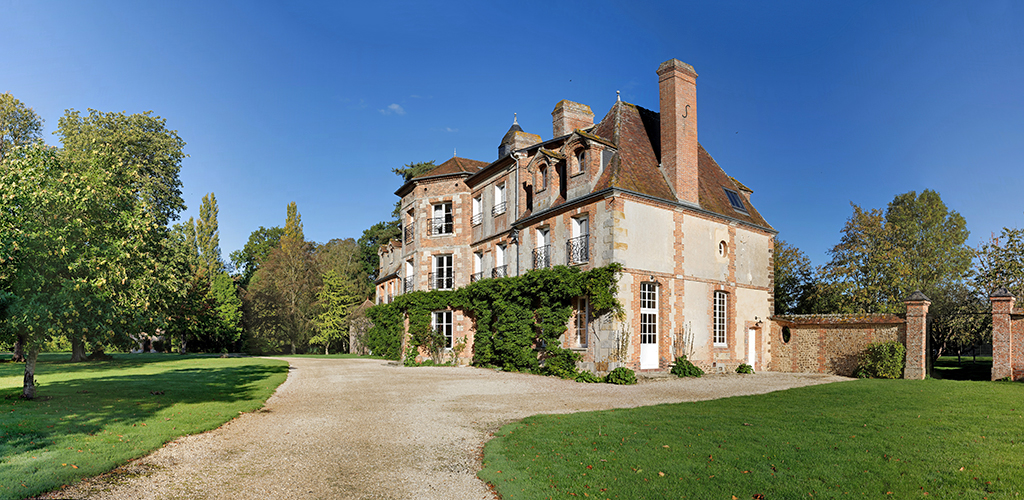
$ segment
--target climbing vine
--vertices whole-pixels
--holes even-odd
[[[583,272],[574,267],[559,266],[528,272],[523,276],[481,280],[454,291],[418,291],[399,296],[390,304],[373,306],[369,314],[375,325],[367,336],[388,346],[400,346],[404,317],[409,319],[410,349],[424,347],[430,352],[439,340],[431,327],[431,312],[449,308],[461,310],[475,322],[473,363],[478,366],[494,366],[513,371],[541,371],[542,362],[547,373],[569,378],[576,375],[575,362],[579,355],[560,346],[559,338],[565,333],[572,311],[572,298],[588,296],[594,316],[610,314],[622,317],[622,307],[616,297],[619,264],[612,265]]]

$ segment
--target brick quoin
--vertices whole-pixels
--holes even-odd
[[[931,301],[922,293],[916,290],[906,301],[906,359],[904,373],[904,379],[914,379],[923,380],[927,374],[926,364],[927,314]]]
[[[1018,380],[1024,378],[1024,363],[1020,351],[1022,342],[1020,337],[1022,320],[1019,314],[1015,319],[1012,314],[1015,301],[1015,297],[1004,288],[999,288],[989,297],[992,305],[992,325],[993,365],[991,373],[991,380],[997,380],[1008,378]],[[1018,326],[1016,333],[1014,326]]]

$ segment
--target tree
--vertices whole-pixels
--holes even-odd
[[[1004,287],[1018,298],[1024,297],[1024,230],[1017,228],[1003,228],[1001,235],[993,238],[979,247],[975,252],[975,264],[974,287],[984,298],[1000,287]]]
[[[393,239],[400,239],[402,229],[398,220],[380,222],[365,230],[357,242],[360,248],[360,256],[363,266],[363,270],[367,279],[365,283],[370,291],[375,288],[373,284],[377,277],[379,270],[379,261],[378,250],[380,246]]]
[[[315,317],[314,321],[318,334],[309,340],[311,344],[324,346],[324,354],[329,354],[330,346],[335,346],[342,352],[348,352],[348,316],[353,307],[360,303],[361,297],[356,293],[352,284],[334,270],[329,270],[323,277],[323,285],[317,295],[317,299],[322,311]]]
[[[130,189],[142,203],[146,210],[153,213],[158,227],[165,228],[178,217],[178,213],[185,208],[181,195],[179,175],[185,142],[177,135],[176,131],[167,129],[165,120],[155,115],[150,111],[128,115],[124,113],[104,113],[89,108],[87,116],[82,117],[78,111],[68,109],[59,121],[57,133],[65,150],[87,154],[96,149],[96,145],[103,144],[118,152],[120,158],[131,166],[133,173],[124,187]]]
[[[316,292],[322,284],[313,244],[304,240],[301,217],[294,202],[290,202],[284,232],[278,247],[274,249],[253,276],[246,298],[249,302],[247,323],[256,344],[274,349],[287,345],[292,354],[305,349],[311,336]]]
[[[128,341],[127,335],[152,321],[152,308],[142,292],[153,288],[159,269],[155,248],[163,235],[152,212],[147,210],[126,186],[131,183],[137,171],[120,150],[107,144],[96,144],[93,153],[82,155],[36,145],[14,151],[0,164],[0,260],[3,269],[0,289],[14,296],[5,311],[3,331],[24,338],[27,355],[22,397],[35,397],[34,371],[36,358],[43,343],[61,334],[102,343]]]
[[[224,267],[219,246],[219,234],[217,217],[219,212],[214,192],[203,197],[198,221],[195,222],[195,236],[197,244],[199,257],[202,265],[209,275],[222,271]]]
[[[813,268],[810,261],[802,251],[783,240],[777,240],[774,249],[774,314],[797,314],[806,313],[812,296],[815,290],[816,281]]]
[[[896,196],[884,212],[878,209],[865,210],[853,204],[854,213],[844,226],[842,239],[830,252],[832,260],[822,269],[827,282],[841,289],[853,312],[876,312],[895,313],[903,310],[905,299],[915,290],[920,290],[930,297],[942,293],[942,288],[965,280],[970,268],[971,251],[965,243],[969,235],[963,217],[947,208],[936,191],[924,190],[919,197],[914,191]]]
[[[41,141],[42,120],[33,110],[25,105],[8,92],[0,94],[0,163],[7,156],[14,147],[26,145]]]
[[[244,288],[248,287],[250,281],[262,262],[266,259],[274,248],[278,246],[284,233],[283,228],[277,227],[265,228],[261,226],[257,230],[252,232],[243,249],[232,252],[230,258],[233,266],[240,275],[239,285]]]
[[[332,270],[354,287],[354,293],[362,297],[367,297],[373,290],[366,278],[364,267],[360,257],[360,248],[356,240],[349,238],[344,239],[334,239],[316,247],[317,258],[321,268],[321,274],[325,274]]]

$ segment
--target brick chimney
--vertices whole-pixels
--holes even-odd
[[[559,101],[552,112],[553,124],[553,138],[559,137],[570,134],[575,130],[588,128],[594,124],[594,114],[589,106],[571,101],[567,100]]]
[[[693,67],[676,59],[672,59],[661,64],[657,71],[659,77],[660,107],[661,162],[664,174],[671,184],[679,201],[699,205],[698,186],[698,169],[697,165],[698,153],[696,95],[696,82],[697,74]]]

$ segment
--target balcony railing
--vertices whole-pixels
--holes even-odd
[[[492,278],[501,278],[507,276],[507,265],[503,265],[497,266],[492,270]]]
[[[454,288],[454,279],[450,272],[445,272],[439,273],[435,272],[428,275],[428,284],[431,290],[450,290]]]
[[[471,275],[470,279],[471,283],[478,281],[484,278],[484,272],[479,272]]]
[[[408,293],[414,290],[414,277],[410,276],[403,279],[403,293]]]
[[[404,229],[404,243],[410,243],[414,241],[415,233],[414,223],[409,223],[411,224],[406,225]]]
[[[492,216],[497,216],[506,213],[507,202],[503,201],[495,204],[492,208]]]
[[[569,264],[577,264],[584,263],[589,261],[589,234],[573,238],[572,238],[567,241],[567,253]]]
[[[537,247],[533,251],[533,257],[534,269],[541,269],[550,267],[551,264],[550,245],[545,245]]]
[[[483,212],[479,212],[477,213],[476,213],[472,216],[471,221],[472,226],[475,226],[481,224],[483,216]]]
[[[429,221],[432,235],[438,235],[453,234],[453,220],[451,216],[447,216],[445,217],[431,218]]]

